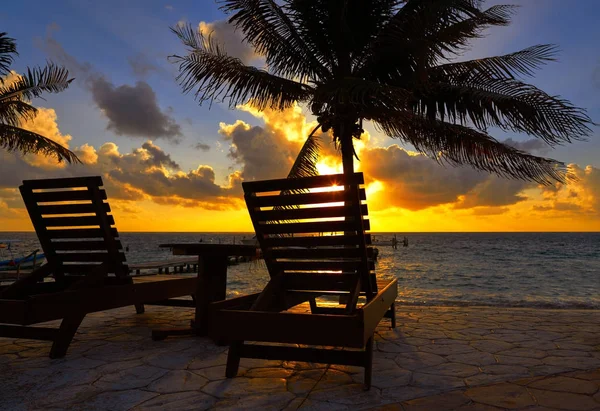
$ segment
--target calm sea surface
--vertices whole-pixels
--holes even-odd
[[[379,245],[378,275],[399,278],[399,303],[437,305],[468,305],[531,306],[565,308],[600,308],[600,233],[420,233],[399,234],[398,238],[408,236],[409,246],[394,250],[389,246]],[[158,248],[158,244],[174,242],[202,242],[229,243],[253,236],[248,233],[226,234],[216,233],[121,233],[123,244],[130,247],[126,258],[132,263],[173,258],[168,250]],[[228,288],[230,296],[259,291],[264,287],[268,277],[264,263],[252,262],[229,267]],[[0,232],[0,240],[11,239],[22,240],[12,246],[16,255],[39,247],[35,233],[21,233]],[[390,234],[376,234],[375,238],[380,241],[391,240]]]

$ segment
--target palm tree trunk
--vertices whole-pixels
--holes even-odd
[[[341,133],[340,140],[342,156],[343,170],[344,175],[350,175],[354,173],[353,161],[354,159],[353,141],[352,132],[352,124],[346,123],[342,128]]]

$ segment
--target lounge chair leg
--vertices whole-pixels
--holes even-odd
[[[371,386],[372,378],[372,373],[373,351],[373,336],[370,337],[366,344],[365,351],[365,360],[364,369],[365,367],[364,376],[364,382],[365,390],[370,390]]]
[[[226,368],[226,378],[232,378],[236,376],[238,372],[239,368],[241,349],[243,345],[243,341],[235,341],[230,344],[230,347],[228,353]]]
[[[317,309],[316,300],[315,298],[311,298],[309,301],[311,312],[312,314],[316,313],[318,308]]]
[[[135,304],[136,313],[138,314],[142,314],[146,311],[145,310],[144,304]]]
[[[50,358],[55,359],[64,357],[73,338],[79,326],[85,317],[85,314],[76,314],[64,318],[62,321],[56,337],[50,351]]]
[[[392,303],[390,308],[391,312],[391,328],[394,329],[396,328],[396,316],[395,303]]]

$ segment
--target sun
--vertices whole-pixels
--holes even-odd
[[[341,163],[336,163],[332,164],[321,160],[316,165],[316,167],[319,173],[319,175],[323,175],[340,174],[343,172],[343,168]]]

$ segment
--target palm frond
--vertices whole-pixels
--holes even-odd
[[[289,108],[294,102],[306,100],[310,95],[311,88],[306,85],[271,74],[266,71],[245,65],[238,59],[227,55],[210,36],[205,37],[194,28],[189,26],[175,27],[171,29],[190,50],[187,56],[170,56],[171,61],[179,64],[179,74],[177,78],[185,93],[194,91],[196,99],[201,103],[207,101],[228,101],[230,107],[234,107],[252,100],[258,109],[262,110],[268,107],[276,109],[282,109]]]
[[[317,125],[310,134],[301,149],[287,177],[290,178],[295,178],[315,176],[319,175],[316,165],[320,157],[319,153],[320,149],[319,137],[315,133],[321,126]]]
[[[59,162],[65,161],[69,163],[81,163],[76,154],[59,144],[51,140],[36,133],[17,127],[6,124],[0,124],[0,147],[10,151],[18,151],[24,154],[30,153],[56,157]]]
[[[452,121],[457,121],[464,125],[469,121],[481,130],[485,130],[490,126],[495,126],[507,131],[523,132],[542,139],[550,145],[554,145],[583,139],[590,134],[592,122],[585,110],[575,107],[568,101],[556,96],[551,96],[531,85],[512,79],[494,79],[482,75],[451,85],[443,84],[433,85],[427,89],[415,106],[415,112],[431,119],[448,117]]]
[[[37,109],[28,103],[17,98],[0,100],[0,123],[8,124],[17,127],[19,127],[23,120],[33,120],[37,114]]]
[[[480,37],[483,30],[490,26],[503,26],[510,22],[513,6],[494,6],[487,10],[479,10],[480,0],[434,0],[427,2],[412,0],[399,10],[379,34],[363,57],[357,73],[362,76],[375,76],[382,79],[398,78],[402,76],[411,76],[415,72],[436,65],[439,61],[447,58],[448,53],[453,54],[465,48],[471,39]]]
[[[14,56],[18,55],[16,47],[16,43],[15,39],[8,37],[6,32],[0,32],[0,85],[4,84],[4,79],[2,78],[10,73],[10,67],[14,60]]]
[[[57,93],[66,89],[73,80],[68,78],[68,70],[64,68],[51,63],[44,67],[27,68],[27,75],[21,76],[15,81],[9,85],[0,87],[0,102],[6,101],[15,98],[31,100],[34,98],[39,97],[45,92],[50,93]]]
[[[266,62],[273,74],[284,76],[290,78],[297,78],[300,83],[304,82],[308,79],[326,78],[329,74],[323,65],[314,55],[298,32],[289,17],[275,1],[271,0],[218,0],[222,4],[221,9],[226,13],[233,13],[228,22],[234,25],[244,33],[246,41],[254,46],[256,52],[265,56]]]
[[[428,120],[418,116],[405,114],[399,115],[382,115],[378,118],[373,118],[377,127],[390,136],[399,138],[413,145],[415,149],[441,163],[449,163],[453,165],[469,165],[478,170],[494,173],[502,177],[532,181],[545,185],[550,185],[557,182],[565,183],[573,177],[568,174],[564,163],[551,159],[534,156],[502,143],[485,133],[464,126],[446,123],[438,120]]]
[[[519,75],[532,76],[536,70],[548,62],[555,61],[555,57],[557,49],[555,45],[543,44],[530,47],[520,51],[506,55],[440,65],[431,69],[430,74],[432,78],[442,77],[448,81],[453,82],[457,82],[482,75],[492,78],[507,78],[514,79]]]

